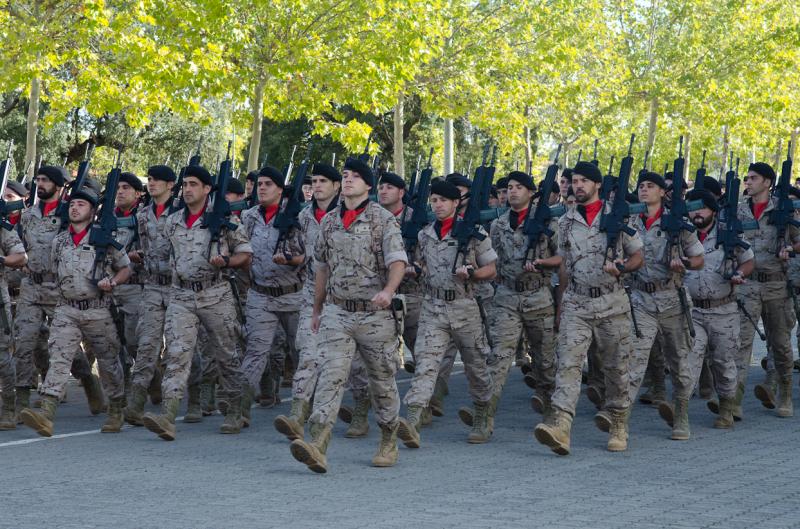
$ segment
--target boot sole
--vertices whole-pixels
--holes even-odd
[[[415,374],[416,364],[413,362],[405,362],[404,365],[404,369],[407,373],[411,374]]]
[[[398,428],[398,437],[408,449],[409,448],[415,449],[420,448],[420,440],[419,435],[415,436],[410,432],[411,426],[404,420],[400,420]]]
[[[0,431],[4,431],[15,430],[16,428],[16,424],[8,423],[10,424],[6,424],[0,425]]]
[[[290,451],[293,457],[298,461],[306,465],[311,470],[316,473],[327,473],[327,468],[323,463],[315,459],[305,445],[305,442],[301,440],[295,440],[290,446]]]
[[[285,436],[292,441],[302,439],[303,435],[298,433],[293,427],[288,417],[282,416],[276,417],[273,424],[277,431]]]
[[[536,385],[535,381],[532,376],[526,374],[523,379],[525,384],[531,389],[536,390]]]
[[[110,428],[102,427],[100,431],[102,432],[100,433],[121,433],[121,427],[119,428]]]
[[[376,468],[387,468],[395,466],[396,462],[396,458],[394,461],[372,461],[372,466]]]
[[[182,422],[187,423],[198,423],[202,422],[202,416],[190,416],[186,415],[182,420]]]
[[[532,410],[537,413],[543,415],[544,409],[544,404],[540,397],[535,395],[531,397],[530,402]]]
[[[607,433],[610,431],[611,423],[609,417],[604,416],[600,414],[595,414],[593,420],[596,427],[601,431]]]
[[[670,406],[665,403],[661,403],[658,407],[659,416],[672,428],[674,424],[674,412],[671,406]]]
[[[431,410],[432,415],[436,417],[443,417],[444,415],[444,411],[443,406],[435,405],[434,404],[430,404],[429,406]]]
[[[690,439],[690,435],[688,434],[676,434],[675,433],[671,434],[671,440],[685,441]]]
[[[368,430],[367,430],[363,432],[353,432],[347,431],[344,436],[345,438],[352,439],[357,439],[366,437],[368,434]]]
[[[160,424],[156,421],[147,415],[143,416],[143,425],[150,431],[156,434],[160,438],[166,441],[175,441],[175,434],[162,428]]]
[[[352,409],[346,406],[341,406],[337,414],[339,419],[346,424],[350,424],[352,421],[353,413]]]
[[[789,411],[783,411],[777,410],[776,412],[776,416],[782,418],[789,418],[793,417],[793,410]]]
[[[20,414],[20,418],[25,425],[35,431],[41,436],[46,437],[52,437],[52,433],[51,429],[47,429],[47,427],[34,412],[27,410],[23,410]]]
[[[627,451],[627,443],[624,447],[622,446],[617,446],[611,447],[613,446],[607,446],[607,451],[614,452],[622,452]]]
[[[481,437],[480,438],[476,437],[468,437],[467,442],[470,444],[484,444],[488,443],[490,439]]]
[[[534,436],[538,442],[546,446],[559,455],[564,456],[569,455],[570,451],[569,449],[551,435],[549,431],[543,428],[537,426],[534,431]]]
[[[759,384],[754,387],[754,393],[764,407],[768,409],[776,409],[774,393],[763,385]]]
[[[462,423],[469,427],[473,427],[473,414],[469,409],[463,408],[458,410],[458,416]]]

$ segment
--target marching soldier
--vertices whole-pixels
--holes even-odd
[[[408,407],[407,418],[400,420],[399,437],[408,448],[419,448],[422,411],[427,407],[433,392],[443,355],[452,342],[456,344],[461,353],[475,410],[468,442],[476,444],[489,442],[491,434],[488,419],[490,400],[492,396],[492,378],[485,359],[488,347],[479,309],[473,293],[473,281],[489,281],[495,277],[497,256],[488,237],[482,240],[472,239],[463,262],[452,272],[459,255],[458,243],[451,235],[461,194],[456,186],[446,181],[438,180],[431,184],[431,205],[437,220],[420,231],[416,259],[417,264],[421,269],[424,295],[416,351],[418,362],[411,386],[404,399]]]
[[[83,341],[96,359],[104,389],[110,400],[107,419],[100,431],[104,433],[117,433],[121,431],[125,398],[123,374],[119,356],[119,339],[109,308],[113,289],[127,281],[131,273],[130,262],[125,252],[111,248],[107,262],[95,265],[96,249],[89,245],[91,225],[100,197],[87,186],[71,192],[69,200],[69,228],[55,237],[52,242],[51,261],[56,274],[59,301],[55,308],[49,341],[50,365],[42,389],[41,411],[35,412],[27,407],[19,414],[23,422],[42,436],[49,437],[53,435],[53,424],[57,406],[65,391],[74,357]],[[95,284],[91,279],[96,265],[105,276]]]
[[[318,333],[317,340],[326,347],[318,349],[320,371],[314,401],[314,409],[309,421],[310,442],[298,439],[291,443],[292,456],[316,472],[327,472],[326,452],[354,354],[361,355],[369,377],[370,395],[382,436],[378,450],[372,461],[373,466],[394,466],[398,458],[397,439],[399,397],[395,377],[399,342],[398,323],[394,315],[393,297],[404,276],[407,260],[399,227],[393,215],[369,200],[369,189],[376,185],[371,169],[362,161],[350,158],[345,162],[342,191],[344,201],[323,219],[315,250],[317,266],[311,330]]]
[[[558,242],[558,253],[563,259],[559,290],[563,292],[560,314],[560,328],[556,355],[558,362],[554,391],[551,402],[552,412],[534,430],[535,438],[559,455],[567,455],[570,451],[570,433],[581,384],[581,371],[588,350],[593,340],[602,353],[607,384],[606,391],[606,408],[611,412],[612,422],[607,449],[619,452],[627,448],[627,412],[630,404],[628,396],[628,367],[631,345],[630,336],[632,327],[629,302],[620,279],[621,274],[637,270],[642,264],[642,242],[638,234],[631,236],[621,232],[616,253],[618,257],[612,262],[607,258],[606,237],[600,230],[600,211],[605,205],[599,198],[602,175],[596,166],[587,162],[580,162],[574,167],[572,183],[577,202],[576,206],[559,219]]]
[[[212,248],[211,235],[202,222],[212,187],[212,177],[204,167],[188,166],[183,181],[183,197],[187,207],[169,216],[164,227],[164,232],[170,244],[172,287],[166,314],[165,333],[167,346],[166,369],[162,384],[163,401],[161,415],[145,413],[143,417],[144,426],[164,440],[175,440],[175,420],[182,396],[186,388],[200,325],[206,329],[217,364],[221,386],[220,393],[227,397],[228,407],[220,432],[230,434],[239,433],[242,427],[241,408],[241,396],[243,377],[236,349],[239,330],[235,306],[230,285],[221,275],[221,269],[247,267],[253,253],[243,229],[223,230],[218,247]],[[231,221],[239,221],[234,216]]]

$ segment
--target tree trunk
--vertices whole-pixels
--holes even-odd
[[[255,91],[252,104],[252,113],[253,119],[251,127],[251,135],[247,168],[248,172],[258,169],[259,163],[260,146],[262,133],[263,113],[263,104],[264,92],[266,84],[266,79],[262,79],[258,84]]]
[[[798,137],[800,133],[800,129],[796,128],[791,131],[791,139],[790,156],[792,160],[794,160]],[[792,173],[794,173],[794,163],[792,166]]]
[[[33,78],[31,84],[26,129],[26,150],[24,162],[24,166],[26,171],[26,176],[32,179],[34,175],[35,168],[33,167],[37,156],[37,138],[39,111],[40,91],[39,78]]]
[[[650,103],[650,110],[648,134],[645,153],[647,153],[647,169],[652,171],[653,151],[656,133],[658,115],[659,103],[657,98],[654,96]]]
[[[777,144],[773,162],[773,167],[777,170],[781,164],[782,148],[782,138],[779,138]]]
[[[524,115],[526,119],[526,124],[523,130],[523,135],[525,155],[525,169],[527,172],[532,165],[533,157],[531,135],[531,129],[528,123],[529,116],[530,112],[530,108],[527,104],[524,111]]]
[[[722,150],[720,170],[720,175],[719,179],[722,180],[727,170],[727,166],[729,155],[729,136],[727,124],[722,127]]]
[[[403,95],[401,94],[395,107],[394,112],[394,132],[393,137],[394,155],[393,160],[395,171],[402,179],[405,175],[404,148],[404,104]]]
[[[447,175],[453,172],[454,164],[454,142],[453,119],[444,119],[444,161],[443,174]]]

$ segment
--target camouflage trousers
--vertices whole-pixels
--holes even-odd
[[[426,299],[423,304],[420,316],[420,326],[415,351],[417,366],[410,388],[403,400],[409,405],[427,406],[434,390],[442,359],[449,345],[454,344],[461,354],[465,369],[470,394],[474,402],[489,402],[493,392],[493,385],[490,370],[486,363],[488,352],[488,346],[478,306],[474,299],[461,299],[449,302],[433,299]]]
[[[123,317],[123,321],[125,340],[127,351],[131,359],[137,358],[138,345],[137,328],[141,310],[143,306],[143,289],[142,285],[136,284],[124,284],[115,288],[113,296],[119,310]]]
[[[631,402],[635,399],[644,378],[650,356],[655,344],[658,340],[671,377],[674,398],[690,398],[700,372],[695,373],[695,365],[700,366],[702,362],[702,355],[698,358],[692,349],[693,344],[684,315],[679,305],[665,311],[656,313],[648,311],[638,304],[634,304],[634,310],[641,338],[635,336],[631,325],[631,332],[634,336],[632,352],[629,362],[629,371],[630,381],[629,398]]]
[[[17,302],[14,323],[14,333],[15,341],[14,358],[16,374],[16,386],[22,388],[36,388],[36,369],[44,376],[49,368],[48,338],[49,332],[47,318],[53,319],[57,296],[56,286],[52,283],[37,285],[26,277],[21,284],[20,294]],[[91,365],[78,342],[72,361],[71,372],[74,377],[82,380],[92,375]]]
[[[298,324],[298,312],[280,312],[268,310],[269,297],[252,289],[248,295],[246,309],[246,348],[241,368],[246,380],[254,391],[258,392],[261,378],[267,365],[277,370],[277,377],[283,373],[283,348],[273,346],[279,327],[285,332],[287,342],[294,366],[298,365],[295,343]]]
[[[403,340],[405,345],[410,351],[413,357],[415,353],[415,348],[418,332],[419,322],[423,300],[421,295],[416,294],[404,294],[406,311],[403,320]]]
[[[82,341],[96,358],[103,390],[110,399],[120,398],[124,396],[124,384],[122,368],[119,356],[120,342],[108,307],[82,310],[66,305],[57,305],[55,309],[49,337],[50,366],[42,388],[42,393],[59,399],[63,397],[70,374],[70,368]]]
[[[0,324],[0,389],[4,390],[14,388],[16,381],[16,373],[14,361],[11,352],[13,345],[13,337],[12,333],[13,329],[11,306],[11,302],[4,302],[2,310],[5,310],[7,319],[12,328],[4,330]]]
[[[345,384],[353,358],[357,355],[364,361],[369,381],[369,394],[378,424],[388,426],[397,424],[400,402],[395,376],[397,369],[397,353],[399,341],[392,312],[388,310],[368,312],[349,312],[335,304],[326,304],[321,319],[320,329],[317,336],[319,369],[319,375],[314,401],[314,409],[309,422],[325,425],[334,425],[342,401]]]
[[[582,368],[591,344],[595,342],[602,367],[606,390],[606,409],[623,412],[631,404],[628,395],[629,382],[628,367],[631,350],[631,320],[627,298],[608,294],[596,299],[575,296],[562,302],[562,313],[556,351],[557,367],[552,405],[557,408],[574,416],[581,388]],[[612,312],[611,306],[618,306]]]
[[[313,306],[313,302],[306,302],[299,314],[295,344],[298,354],[298,363],[294,374],[292,386],[292,398],[309,402],[313,396],[319,376],[320,358],[317,346],[317,339],[318,335],[311,332],[311,318]]]
[[[166,316],[171,287],[167,285],[146,284],[140,297],[141,312],[137,322],[136,330],[138,349],[132,372],[132,384],[145,388],[149,386],[161,357],[164,346],[164,335]]]
[[[761,319],[767,339],[767,348],[769,352],[769,367],[776,370],[779,379],[792,378],[793,354],[791,344],[791,332],[796,322],[792,302],[784,288],[781,292],[782,296],[770,296],[766,299],[762,294],[762,284],[756,283],[739,287],[738,292],[739,299],[743,304],[748,313],[756,323]],[[747,372],[751,361],[753,344],[755,336],[755,328],[748,318],[740,310],[740,335],[738,352],[736,360],[738,375],[738,383],[745,385],[747,377]]]
[[[525,295],[505,295],[497,294],[488,312],[492,337],[492,353],[488,363],[494,386],[494,394],[499,395],[506,381],[510,369],[515,359],[518,345],[524,335],[533,354],[533,370],[537,394],[548,397],[553,393],[556,369],[555,362],[555,311],[553,305],[533,310],[525,310]]]
[[[738,377],[736,362],[736,355],[738,350],[740,330],[740,323],[736,303],[731,303],[721,307],[707,310],[695,308],[691,311],[696,333],[693,356],[696,362],[693,368],[694,382],[699,379],[703,360],[707,359],[713,376],[714,388],[720,398],[735,398]]]
[[[236,398],[240,396],[244,382],[239,359],[236,348],[240,328],[229,283],[219,283],[200,292],[172,287],[166,314],[165,335],[167,345],[166,366],[162,387],[164,398],[182,398],[190,375],[192,361],[198,342],[198,335],[201,326],[207,331],[210,349],[213,353],[219,375],[221,389],[220,397]]]

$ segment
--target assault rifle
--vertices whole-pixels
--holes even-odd
[[[705,182],[704,182],[706,175],[705,161],[706,155],[706,150],[703,150],[702,157],[701,165],[696,172],[693,189],[698,190],[705,190]]]
[[[220,165],[217,181],[211,200],[211,205],[210,210],[207,209],[203,216],[202,227],[209,230],[210,238],[206,257],[210,259],[213,245],[216,244],[219,252],[220,241],[223,229],[236,230],[238,225],[230,221],[231,210],[230,205],[225,198],[227,186],[232,174],[232,162],[230,157],[230,153],[232,142],[229,141],[226,158]]]
[[[407,253],[412,256],[418,240],[418,234],[428,223],[428,217],[427,210],[430,191],[430,184],[433,172],[432,165],[432,161],[433,147],[429,152],[429,156],[426,167],[420,174],[419,181],[414,184],[414,195],[411,199],[413,206],[413,210],[410,219],[404,220],[401,226],[401,232]]]
[[[7,220],[10,213],[23,209],[24,205],[24,201],[20,200],[12,202],[6,202],[3,197],[8,183],[9,177],[10,165],[12,160],[13,140],[9,142],[8,151],[6,159],[0,162],[0,226],[8,231],[14,230],[14,226]],[[5,317],[5,311],[2,316]]]
[[[528,207],[528,214],[523,225],[523,232],[527,238],[527,250],[525,256],[525,263],[531,263],[537,259],[537,255],[542,256],[541,241],[542,236],[551,237],[555,234],[550,226],[553,215],[548,202],[550,195],[556,184],[556,178],[559,169],[558,160],[562,146],[559,144],[552,164],[548,166],[545,178],[539,188],[539,200],[534,211],[530,213],[536,194],[532,195]]]
[[[794,216],[795,206],[789,195],[791,188],[791,174],[793,161],[791,157],[792,145],[791,140],[788,145],[787,159],[782,164],[781,174],[775,187],[773,193],[777,200],[774,208],[769,213],[769,223],[777,228],[776,255],[780,254],[781,250],[788,245],[791,246],[791,241],[787,241],[790,226],[800,227],[800,221],[795,220]],[[797,306],[793,282],[790,274],[786,274],[787,278],[786,285],[789,295],[793,302],[793,306]],[[795,256],[795,252],[790,249],[789,254],[790,258]],[[787,267],[784,263],[784,272]]]
[[[309,144],[305,157],[302,161],[292,182],[291,187],[287,188],[289,194],[283,209],[277,214],[273,226],[278,230],[279,234],[274,253],[275,255],[282,254],[288,261],[292,256],[286,247],[286,243],[289,233],[295,228],[300,229],[300,224],[297,217],[303,208],[304,196],[302,188],[304,180],[308,172],[312,148],[312,144]]]
[[[477,168],[472,186],[474,193],[470,193],[470,198],[463,217],[456,221],[451,234],[458,244],[457,252],[452,268],[452,273],[455,274],[456,269],[465,264],[469,244],[472,239],[485,240],[486,234],[480,229],[480,205],[482,201],[481,193],[484,188],[485,179],[489,177],[490,169],[487,162],[490,145],[487,143],[484,149],[482,165]],[[495,161],[494,156],[491,163],[492,167]]]
[[[91,228],[89,236],[89,244],[95,248],[95,257],[92,269],[92,281],[98,282],[98,273],[103,274],[103,267],[111,247],[121,251],[123,247],[115,238],[117,230],[117,220],[115,214],[115,201],[121,173],[121,152],[118,152],[116,165],[107,177],[106,187],[99,213]]]
[[[598,148],[598,139],[594,139],[594,151],[593,158],[591,161],[592,164],[599,167],[599,162],[597,154]]]

